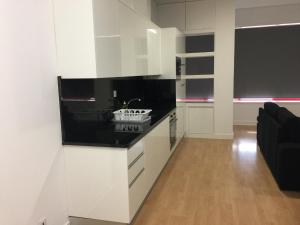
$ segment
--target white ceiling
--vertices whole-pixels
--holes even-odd
[[[291,4],[300,3],[300,0],[236,0],[236,8],[249,8],[258,7],[271,6],[280,5]],[[158,4],[173,3],[183,2],[190,1],[195,1],[193,0],[155,0]]]

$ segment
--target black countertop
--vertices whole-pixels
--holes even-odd
[[[64,137],[63,145],[91,146],[102,147],[121,148],[125,148],[129,149],[140,140],[165,119],[169,116],[170,112],[172,112],[176,108],[169,110],[152,111],[150,115],[152,120],[145,126],[143,126],[143,132],[123,132],[118,130],[123,126],[119,123],[109,122],[87,122],[89,121],[80,122],[78,121],[72,125],[72,129],[68,130],[68,135]]]

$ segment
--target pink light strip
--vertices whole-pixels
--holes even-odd
[[[235,103],[260,103],[269,102],[288,103],[298,103],[300,102],[300,98],[236,98],[232,101]],[[177,102],[182,102],[199,103],[213,103],[214,101],[214,99],[206,98],[179,98],[178,97]]]

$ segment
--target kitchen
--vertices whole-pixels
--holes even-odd
[[[93,220],[131,224],[166,164],[187,132],[187,136],[212,136],[214,123],[213,119],[214,109],[202,103],[194,110],[195,105],[186,108],[185,102],[175,102],[185,97],[185,81],[193,74],[185,75],[188,71],[188,61],[190,57],[214,57],[214,36],[209,32],[212,46],[207,48],[194,49],[192,53],[186,52],[188,43],[184,34],[176,28],[161,28],[137,10],[139,1],[99,0],[82,1],[54,0],[54,14],[59,75],[58,81],[59,91],[63,147],[65,159],[68,210],[71,221],[76,222],[81,218]],[[201,130],[196,135],[188,132],[191,114],[195,130]],[[210,76],[196,75],[193,79],[214,78],[212,69]],[[231,138],[232,133],[228,134],[217,135]],[[202,120],[196,119],[198,114]],[[214,8],[209,4],[208,9]]]
[[[67,1],[54,1],[56,25],[56,39],[58,47],[58,60],[61,77],[58,78],[62,129],[62,138],[64,147],[66,167],[67,199],[70,218],[73,222],[81,218],[122,223],[127,224],[131,223],[161,172],[184,135],[184,126],[178,126],[182,130],[177,130],[177,119],[183,124],[184,117],[176,118],[176,74],[161,77],[161,45],[162,30],[156,25],[137,13],[125,4],[117,0],[107,1],[78,1],[76,10],[84,8],[91,10],[84,13],[69,9],[77,4]],[[70,28],[70,21],[83,21]],[[174,57],[174,67],[176,71],[176,58]],[[82,32],[89,27],[90,32]],[[93,18],[94,22],[87,20]],[[177,47],[175,43],[172,50]]]
[[[46,1],[39,4],[28,0],[21,4],[11,1],[1,8],[1,14],[11,20],[3,20],[5,33],[3,40],[6,66],[1,68],[1,74],[13,74],[4,78],[0,91],[3,93],[8,110],[3,111],[2,126],[4,131],[2,142],[6,150],[2,162],[6,169],[2,171],[6,176],[3,180],[3,202],[12,204],[2,210],[11,209],[11,213],[7,213],[0,219],[3,224],[45,224],[50,225],[75,224],[82,218],[89,218],[93,220],[129,223],[134,219],[151,189],[185,136],[219,136],[230,137],[232,126],[225,127],[218,119],[220,110],[215,111],[213,107],[224,108],[223,112],[231,111],[227,105],[229,96],[221,94],[232,81],[221,75],[213,79],[217,81],[226,80],[220,89],[216,89],[218,100],[214,103],[188,103],[176,100],[185,98],[185,69],[181,68],[182,77],[178,73],[178,62],[176,67],[176,58],[186,59],[185,38],[186,32],[174,27],[164,28],[153,21],[153,1],[134,0],[82,0],[74,1],[62,0]],[[113,121],[121,108],[125,114],[132,114],[150,112],[145,118],[144,123],[129,123],[122,121]],[[225,75],[231,66],[223,68],[217,58],[215,62]],[[219,46],[217,54],[228,50],[225,44]],[[215,7],[231,11],[222,5],[222,0]],[[193,129],[187,129],[192,121],[196,123]],[[223,19],[219,18],[216,23],[223,23]],[[20,205],[19,209],[15,209],[14,205]],[[220,29],[215,32],[224,32]]]

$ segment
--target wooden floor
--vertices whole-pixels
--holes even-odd
[[[235,137],[234,141],[217,140],[185,139],[178,148],[153,189],[136,219],[133,225],[238,225],[300,225],[300,193],[284,193],[279,190],[262,156],[256,146],[256,135],[254,127],[241,127],[235,127]]]

